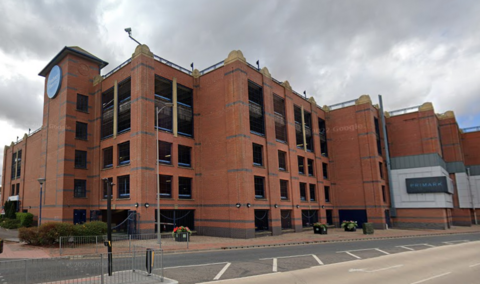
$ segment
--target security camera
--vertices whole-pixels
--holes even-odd
[[[130,36],[132,29],[131,28],[126,28],[124,29]]]

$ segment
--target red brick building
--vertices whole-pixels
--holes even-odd
[[[379,229],[387,226],[447,228],[451,225],[470,225],[476,221],[476,208],[480,207],[480,129],[465,133],[460,130],[452,112],[436,115],[431,104],[384,114],[389,145],[385,145],[381,112],[366,94],[355,100],[331,106],[319,107],[313,98],[307,99],[292,90],[289,83],[276,81],[265,67],[260,70],[247,63],[240,51],[232,51],[227,59],[202,71],[185,69],[151,53],[146,45],[137,47],[131,58],[103,77],[99,73],[107,63],[78,47],[65,47],[39,74],[45,78],[44,114],[42,128],[5,147],[2,177],[2,204],[7,200],[16,202],[18,210],[31,212],[43,222],[52,221],[81,222],[106,219],[106,177],[113,182],[113,221],[117,229],[133,233],[156,231],[157,174],[159,177],[162,231],[171,231],[175,225],[188,225],[200,234],[244,238],[250,238],[261,232],[277,235],[287,231],[299,231],[315,222],[337,225],[344,219],[371,222]],[[160,110],[157,122],[156,107]],[[156,174],[157,159],[160,170]]]

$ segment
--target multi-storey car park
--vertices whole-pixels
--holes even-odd
[[[460,130],[452,111],[436,115],[431,103],[398,111],[382,112],[378,105],[373,105],[368,95],[336,105],[319,107],[313,98],[307,98],[293,91],[288,81],[281,82],[273,78],[266,67],[260,70],[247,62],[240,51],[232,51],[225,60],[202,71],[186,69],[153,54],[146,45],[139,45],[130,59],[102,77],[100,72],[108,63],[78,47],[64,47],[38,75],[45,77],[43,127],[4,147],[1,205],[7,200],[16,202],[17,210],[33,213],[40,222],[57,221],[78,223],[106,219],[106,178],[113,182],[113,223],[117,230],[132,233],[150,233],[156,231],[157,177],[160,190],[161,232],[171,231],[174,226],[186,225],[200,234],[250,239],[260,233],[277,235],[286,232],[299,231],[315,222],[322,222],[338,226],[345,219],[374,223],[376,228],[398,227],[447,229],[452,225],[469,226],[477,221],[477,213],[480,206],[480,127]]]

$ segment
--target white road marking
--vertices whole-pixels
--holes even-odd
[[[350,251],[345,251],[345,253],[349,254],[349,255],[358,259],[360,259],[362,258],[358,256],[349,252]]]
[[[324,265],[324,264],[317,256],[312,254],[312,256],[320,265]]]
[[[303,255],[299,255],[287,256],[282,257],[268,258],[262,258],[258,260],[266,260],[278,258],[291,258],[298,257],[311,256],[311,254],[307,254]]]
[[[231,264],[232,263],[227,263],[219,273],[215,276],[213,280],[217,280],[220,279],[220,278],[225,272]]]
[[[364,251],[372,250],[376,250],[379,248],[367,248],[365,249],[349,250],[348,251],[349,252],[353,252]],[[336,253],[343,252],[347,252],[347,251],[340,251]]]
[[[273,272],[277,272],[278,271],[277,264],[277,258],[273,258],[273,265],[272,270]]]
[[[223,280],[219,280],[214,283],[218,283],[225,282],[230,282],[234,279],[242,279],[255,278],[262,277],[268,275],[272,275],[280,273],[283,273],[281,272],[276,272],[274,273],[268,273],[256,275],[243,277],[237,278],[227,279]],[[213,282],[209,281],[207,282],[195,283],[198,284],[213,284],[211,283]]]
[[[412,251],[416,250],[405,246],[396,246],[398,247],[406,249]]]
[[[203,266],[216,265],[225,264],[228,262],[221,262],[219,263],[210,263],[206,264],[190,265],[182,266],[168,267],[163,268],[165,269],[173,269],[178,268],[195,267]]]
[[[404,265],[397,265],[389,267],[373,270],[359,269],[350,269],[349,272],[361,272],[372,273],[386,270],[394,268],[402,267]]]
[[[387,252],[379,249],[375,249],[375,250],[385,254],[387,255],[391,254]]]
[[[415,282],[411,283],[412,284],[417,284],[421,283],[434,279],[450,274],[452,273],[450,272],[446,272],[448,273],[445,273],[438,275],[428,278]]]
[[[469,266],[470,268],[475,267],[480,265],[480,263],[476,263],[478,264],[473,264]]]
[[[465,243],[470,241],[468,240],[457,240],[453,241],[443,242],[443,243],[451,245],[461,243]]]

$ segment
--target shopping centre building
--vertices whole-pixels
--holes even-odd
[[[294,91],[288,81],[281,82],[273,78],[266,67],[261,68],[249,64],[240,51],[232,51],[226,59],[202,71],[185,69],[152,53],[146,45],[139,45],[130,59],[103,76],[101,71],[108,63],[78,47],[64,47],[39,74],[45,79],[43,119],[42,127],[5,147],[2,174],[2,206],[6,200],[15,202],[18,211],[31,212],[39,222],[59,221],[78,223],[96,220],[106,220],[107,194],[105,178],[113,182],[112,211],[115,230],[131,233],[150,233],[157,230],[157,185],[159,186],[161,231],[170,232],[174,226],[187,225],[199,234],[239,238],[252,238],[259,234],[277,234],[300,231],[316,222],[338,225],[345,219],[373,223],[378,230],[390,227],[447,229],[453,225],[469,226],[476,222],[480,200],[480,127],[460,130],[452,110],[438,115],[430,103],[395,111],[385,111],[368,96],[330,106],[319,106],[313,97],[309,98]]]

